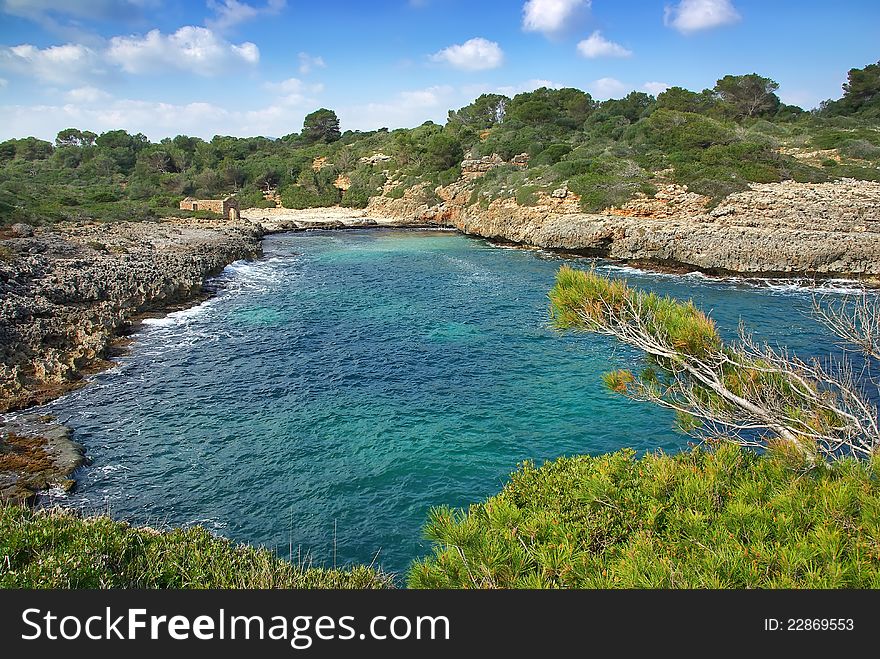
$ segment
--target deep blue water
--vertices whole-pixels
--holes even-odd
[[[373,230],[279,235],[265,239],[263,261],[233,264],[218,278],[219,294],[203,305],[143,325],[132,350],[115,369],[96,376],[92,384],[51,404],[47,409],[72,426],[94,463],[78,472],[78,487],[63,504],[155,526],[199,523],[235,540],[311,555],[316,563],[332,564],[335,526],[338,564],[376,561],[396,573],[428,550],[420,530],[431,505],[466,506],[498,491],[521,460],[541,462],[564,454],[599,453],[622,448],[680,450],[689,439],[674,432],[671,414],[650,405],[629,402],[604,390],[599,374],[627,361],[627,352],[596,335],[559,335],[548,327],[547,295],[559,265],[567,259],[588,268],[594,261],[498,247],[450,232]],[[741,318],[768,340],[787,344],[802,354],[828,353],[833,341],[807,314],[810,296],[792,286],[766,286],[688,276],[643,273],[599,262],[599,267],[636,285],[693,300],[732,332]]]

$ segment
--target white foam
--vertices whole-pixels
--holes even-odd
[[[216,280],[222,288],[220,295],[245,292],[249,294],[270,292],[284,280],[284,273],[280,265],[285,259],[278,257],[272,257],[256,261],[237,261],[227,266],[222,273]]]
[[[95,469],[105,475],[113,473],[117,471],[128,471],[128,468],[123,465],[117,464],[113,464],[109,465],[104,465]]]
[[[781,278],[748,277],[737,275],[715,276],[699,271],[692,271],[685,273],[671,273],[639,268],[633,266],[618,264],[598,264],[596,270],[636,276],[698,280],[702,282],[738,285],[765,290],[776,293],[799,295],[811,295],[815,293],[824,293],[845,295],[862,294],[866,289],[858,280],[840,278],[817,280],[803,277]],[[869,294],[873,291],[868,289]]]

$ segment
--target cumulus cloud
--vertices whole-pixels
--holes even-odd
[[[134,17],[140,17],[145,9],[158,6],[160,0],[81,0],[74,2],[70,0],[0,0],[0,11],[7,14],[39,21],[54,15],[63,15],[81,19],[101,20],[110,19],[118,20]]]
[[[305,52],[300,52],[298,55],[299,64],[298,69],[302,75],[308,75],[313,70],[317,68],[326,68],[326,64],[322,57],[318,56],[314,57]]]
[[[249,136],[259,135],[276,136],[287,134],[301,126],[304,116],[313,107],[273,102],[264,106],[245,110],[201,102],[178,104],[128,99],[118,99],[97,103],[80,103],[68,102],[61,105],[12,105],[0,106],[4,122],[0,127],[0,139],[13,136],[32,135],[51,140],[62,129],[73,126],[99,133],[122,128],[132,133],[142,132],[154,141],[181,133],[209,139],[215,134]]]
[[[64,94],[64,98],[70,103],[85,105],[92,105],[97,103],[106,102],[112,99],[112,94],[93,86],[84,86],[69,90]]]
[[[615,57],[618,58],[624,58],[632,56],[632,51],[617,43],[611,41],[604,38],[599,30],[596,30],[586,39],[579,42],[577,48],[581,55],[588,58]]]
[[[29,77],[33,77],[46,82],[67,82],[80,80],[102,72],[100,57],[95,50],[79,44],[69,44],[48,47],[42,49],[30,44],[22,44],[17,46],[0,48],[0,68]]]
[[[255,43],[245,42],[236,45],[228,42],[206,27],[186,26],[171,34],[163,34],[157,29],[152,30],[144,36],[137,35],[112,37],[107,53],[107,58],[127,72],[136,74],[158,72],[173,68],[208,76],[227,72],[231,68],[246,65],[255,65],[259,60],[259,51]]]
[[[609,77],[604,77],[590,83],[589,90],[594,97],[603,100],[610,98],[617,98],[622,96],[629,90],[626,84],[616,79]]]
[[[270,82],[265,84],[264,88],[277,96],[277,102],[286,105],[298,105],[307,102],[312,103],[316,103],[314,96],[321,93],[324,88],[322,84],[318,83],[308,84],[297,78],[292,77],[278,82]]]
[[[562,83],[546,79],[530,79],[519,83],[508,85],[472,84],[461,87],[461,92],[463,100],[462,105],[468,103],[477,97],[483,94],[490,93],[501,94],[510,97],[512,97],[520,93],[530,92],[543,87],[554,89],[559,89],[568,86]]]
[[[664,82],[654,81],[650,81],[643,84],[643,89],[647,92],[655,96],[656,96],[665,91],[672,86]]]
[[[461,105],[460,95],[454,87],[446,85],[437,85],[417,90],[401,91],[385,102],[360,104],[338,108],[338,113],[341,124],[348,128],[359,130],[372,130],[382,127],[411,127],[419,125],[429,119],[439,122],[444,121],[449,108]]]
[[[497,68],[503,63],[504,55],[498,43],[477,37],[460,44],[447,47],[431,56],[432,61],[447,63],[455,68],[467,71],[476,71]]]
[[[664,24],[686,34],[735,23],[739,21],[741,17],[730,0],[681,0],[677,5],[666,6],[664,14]]]
[[[0,0],[0,12],[32,21],[48,31],[61,36],[68,40],[98,45],[103,39],[86,25],[92,21],[110,21],[135,24],[144,20],[149,10],[158,8],[163,0]]]
[[[591,0],[528,0],[523,7],[523,17],[522,26],[525,31],[535,31],[550,36],[557,34],[565,30],[577,15],[581,11],[588,9],[591,5]]]
[[[215,30],[222,32],[236,25],[253,19],[263,15],[278,15],[286,6],[286,0],[268,0],[264,6],[260,7],[254,6],[238,0],[208,0],[207,4],[208,8],[214,11],[216,16],[205,21],[206,25]]]

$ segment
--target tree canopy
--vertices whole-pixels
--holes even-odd
[[[880,105],[880,60],[876,63],[868,65],[861,69],[854,68],[849,71],[847,81],[843,86],[844,94],[842,100],[843,105],[855,112],[870,105]]]
[[[736,116],[749,118],[771,114],[777,110],[781,102],[775,92],[779,89],[779,84],[771,79],[753,73],[746,75],[727,75],[717,81],[714,90],[720,99],[732,108]]]
[[[325,108],[321,108],[307,115],[304,119],[302,135],[307,142],[312,143],[319,142],[330,143],[339,140],[341,136],[339,120],[335,112]]]

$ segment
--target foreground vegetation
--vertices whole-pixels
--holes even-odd
[[[534,204],[540,194],[565,186],[579,195],[584,211],[600,210],[655,191],[659,185],[675,182],[717,201],[749,184],[788,180],[821,182],[843,177],[880,181],[880,63],[850,70],[841,98],[810,111],[780,102],[777,82],[756,74],[721,77],[713,88],[695,92],[674,86],[655,97],[641,92],[600,102],[578,89],[540,89],[511,97],[485,93],[469,105],[449,113],[445,126],[429,122],[413,129],[341,132],[335,112],[323,108],[307,116],[302,129],[279,138],[216,136],[209,141],[182,135],[152,143],[144,135],[115,130],[100,134],[75,128],[60,131],[53,143],[30,137],[0,142],[0,226],[16,222],[49,223],[61,220],[147,219],[181,213],[178,204],[184,196],[209,198],[238,193],[242,207],[275,205],[263,192],[276,191],[287,208],[299,208],[336,205],[364,207],[372,196],[400,197],[415,188],[429,206],[440,202],[433,189],[459,179],[462,157],[498,154],[507,161],[522,152],[530,156],[526,167],[509,164],[494,169],[476,182],[470,203],[486,206],[495,199],[512,197],[524,205]]]
[[[550,293],[551,313],[557,328],[603,333],[645,353],[641,372],[624,369],[605,375],[610,390],[676,410],[681,428],[703,438],[703,446],[677,455],[649,454],[639,459],[631,449],[603,456],[564,457],[538,468],[526,462],[499,494],[462,512],[442,507],[432,511],[425,530],[434,547],[433,555],[413,565],[408,584],[416,588],[880,588],[880,437],[877,402],[866,390],[877,385],[870,366],[880,358],[880,300],[866,297],[854,302],[814,303],[816,314],[850,349],[859,351],[866,364],[859,376],[846,357],[836,364],[802,360],[781,350],[758,344],[742,328],[738,342],[723,341],[713,320],[693,304],[631,288],[626,282],[563,266]]]
[[[391,587],[391,578],[371,568],[359,566],[348,569],[326,569],[295,565],[266,550],[236,544],[213,535],[203,528],[195,527],[159,532],[145,528],[137,528],[103,517],[83,518],[71,512],[62,510],[36,511],[24,507],[0,505],[0,588],[309,588],[358,589]]]
[[[638,459],[632,450],[605,455],[561,458],[539,468],[528,462],[514,474],[501,493],[462,512],[444,508],[433,510],[425,531],[436,547],[432,556],[412,566],[408,585],[417,588],[880,588],[880,457],[867,462],[848,459],[826,468],[809,469],[784,450],[763,456],[726,442],[713,449],[699,449],[677,455],[650,454]]]
[[[714,321],[691,303],[630,288],[625,282],[563,265],[550,295],[551,311],[557,328],[603,333],[645,354],[640,370],[622,369],[604,375],[608,388],[636,400],[655,402],[676,412],[680,428],[703,439],[725,438],[745,446],[765,448],[781,440],[793,445],[809,460],[834,459],[846,454],[869,459],[880,447],[880,424],[876,402],[880,387],[871,375],[871,364],[880,365],[880,357],[874,347],[880,339],[880,299],[866,294],[860,301],[824,305],[816,300],[816,312],[848,349],[860,351],[864,366],[858,370],[850,358],[802,360],[784,350],[757,342],[741,325],[737,341],[723,342]]]

